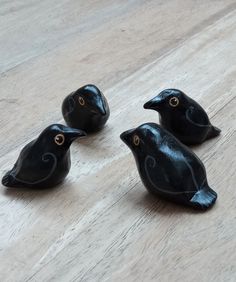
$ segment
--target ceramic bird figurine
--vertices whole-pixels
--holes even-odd
[[[160,120],[160,124],[166,129],[174,135],[182,142],[187,145],[193,145],[202,143],[206,140],[217,136],[220,134],[221,130],[213,126],[210,122],[207,114],[203,108],[195,101],[189,97],[181,91],[176,89],[166,89],[161,92],[156,97],[144,104],[144,109],[151,109],[155,110],[159,112]]]
[[[146,123],[136,128],[123,132],[120,137],[128,146],[131,150],[135,158],[138,170],[142,181],[145,187],[151,192],[159,195],[165,198],[175,202],[191,206],[198,209],[206,209],[212,206],[215,202],[217,198],[217,193],[208,186],[205,168],[200,159],[188,148],[167,131],[155,123]]]
[[[85,85],[69,95],[64,99],[62,106],[62,113],[65,120],[68,125],[69,126],[83,130],[87,133],[95,132],[99,130],[104,126],[108,119],[110,114],[108,103],[105,97],[101,91],[94,85]]]
[[[62,182],[69,172],[71,164],[70,157],[70,146],[75,139],[87,135],[81,130],[67,127],[60,124],[53,124],[48,127],[40,134],[38,138],[27,144],[22,150],[12,170],[8,171],[2,179],[2,185],[9,187],[19,187],[42,188],[47,188],[52,187]]]

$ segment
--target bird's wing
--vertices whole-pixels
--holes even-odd
[[[44,153],[38,152],[34,152],[36,151],[31,149],[34,145],[33,141],[27,145],[21,152],[18,159],[9,175],[14,179],[14,181],[19,183],[31,185],[38,184],[48,179],[54,172],[56,168],[57,164],[57,159],[55,155],[49,152]]]
[[[191,106],[190,106],[186,112],[186,119],[192,124],[198,127],[211,127],[211,125],[208,117],[205,111],[201,108],[199,109],[195,107]]]
[[[168,151],[166,148],[161,160],[150,155],[146,157],[145,162],[145,168],[147,177],[150,182],[158,191],[162,193],[175,195],[188,194],[189,196],[194,195],[203,184],[206,180],[205,169],[202,165],[203,164],[194,158],[196,157],[191,158],[184,155],[180,149],[180,151],[176,151],[174,157],[172,149]]]

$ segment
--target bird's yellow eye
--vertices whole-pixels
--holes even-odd
[[[63,144],[65,140],[65,138],[63,134],[57,134],[54,138],[55,143],[60,146],[63,145]]]
[[[85,101],[83,97],[79,96],[78,100],[80,105],[83,106],[85,105]]]
[[[177,107],[179,104],[179,99],[176,97],[172,97],[169,101],[170,106],[175,107]]]
[[[135,146],[138,146],[140,142],[140,139],[138,135],[134,135],[133,138],[133,142]]]

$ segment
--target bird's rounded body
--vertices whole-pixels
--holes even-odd
[[[217,197],[217,195],[208,185],[205,167],[199,158],[189,149],[168,132],[159,126],[153,123],[146,123],[135,129],[125,132],[121,135],[121,139],[130,147],[134,155],[141,180],[148,191],[159,195],[172,201],[192,206],[201,209],[205,209],[213,205]],[[133,144],[134,137],[135,138],[140,140],[138,145]]]
[[[207,114],[203,108],[195,101],[189,97],[181,91],[176,89],[166,89],[157,96],[145,104],[143,108],[149,109],[153,109],[159,112],[159,116],[160,124],[166,129],[170,132],[182,142],[188,145],[201,144],[206,140],[217,136],[220,134],[220,130],[212,125]]]
[[[64,100],[62,106],[62,113],[65,120],[68,126],[75,128],[81,129],[88,133],[99,131],[104,126],[108,119],[110,114],[109,106],[107,100],[101,91],[94,85],[86,85],[68,95]]]
[[[18,158],[12,170],[8,171],[2,179],[2,185],[10,187],[46,188],[49,188],[55,186],[63,181],[69,172],[71,166],[70,151],[69,147],[74,139],[80,136],[85,136],[84,132],[57,124],[54,124],[45,129],[38,138],[32,141],[25,146],[20,153]]]

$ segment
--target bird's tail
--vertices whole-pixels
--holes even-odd
[[[220,136],[221,130],[220,129],[214,126],[212,126],[211,129],[208,134],[207,139],[210,139],[218,136],[219,134]]]
[[[17,183],[15,179],[11,174],[11,171],[9,171],[3,176],[2,181],[2,185],[9,187],[16,187],[17,185]]]
[[[190,201],[192,205],[199,208],[204,210],[210,208],[215,202],[217,198],[217,194],[214,190],[207,186],[205,187],[204,187],[195,194]]]

